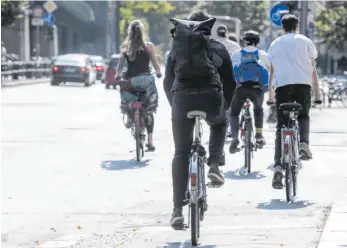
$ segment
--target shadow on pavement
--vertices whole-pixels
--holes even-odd
[[[271,210],[282,210],[299,209],[308,207],[315,204],[308,201],[296,201],[289,203],[282,199],[273,199],[269,202],[263,203],[259,203],[257,206],[258,209]]]
[[[194,247],[203,248],[214,248],[218,247],[215,245],[204,245],[192,246],[191,241],[185,241],[184,243],[180,242],[168,242],[166,245],[157,247],[158,248],[190,248]]]
[[[101,164],[101,168],[108,170],[120,170],[133,169],[137,169],[142,168],[147,166],[151,160],[150,159],[146,159],[139,162],[135,159],[132,159],[128,160],[110,160],[102,161]]]
[[[229,171],[224,173],[224,177],[228,179],[241,180],[257,180],[267,177],[264,175],[259,171],[251,171],[251,173],[249,174],[244,175],[240,174],[240,169],[238,169],[234,171]]]

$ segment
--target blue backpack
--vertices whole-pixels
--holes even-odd
[[[246,50],[242,49],[241,50],[241,62],[238,66],[237,64],[234,68],[234,71],[235,79],[238,84],[253,83],[260,83],[264,91],[268,91],[268,82],[269,78],[267,69],[263,66],[259,64],[259,51],[257,50],[253,52],[247,52]]]

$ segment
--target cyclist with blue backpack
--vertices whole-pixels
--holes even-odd
[[[230,117],[231,134],[232,140],[229,149],[229,153],[235,153],[240,142],[238,137],[239,129],[239,116],[244,102],[248,97],[253,103],[256,132],[256,142],[262,147],[266,143],[262,134],[263,122],[263,110],[264,92],[268,91],[268,77],[269,79],[268,71],[271,65],[266,52],[258,49],[257,46],[260,42],[260,38],[258,33],[254,31],[247,31],[242,38],[245,45],[242,49],[238,50],[233,53],[231,58],[234,66],[234,73],[237,86],[231,105],[231,119]]]

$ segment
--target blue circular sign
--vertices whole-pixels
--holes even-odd
[[[282,26],[281,21],[282,17],[281,12],[284,11],[289,11],[289,7],[287,5],[280,3],[278,3],[273,6],[270,11],[270,19],[275,26],[281,27]]]

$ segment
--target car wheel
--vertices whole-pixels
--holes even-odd
[[[51,82],[51,86],[58,86],[59,84],[60,83],[56,80],[52,79]]]
[[[89,79],[87,79],[84,84],[85,87],[89,87],[91,85],[89,81]]]

